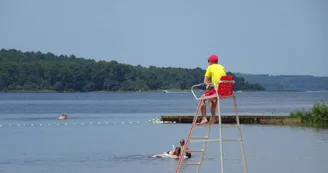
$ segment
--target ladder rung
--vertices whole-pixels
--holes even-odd
[[[209,139],[205,140],[190,140],[190,142],[220,142],[221,140],[219,139]],[[240,138],[236,139],[223,139],[222,138],[222,142],[229,142],[240,141]]]
[[[204,152],[206,150],[202,149],[200,150],[187,150],[184,152]]]
[[[200,163],[183,163],[183,165],[200,165]]]
[[[190,139],[207,139],[209,137],[207,136],[190,136]]]

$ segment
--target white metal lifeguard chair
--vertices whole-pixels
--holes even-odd
[[[220,157],[221,173],[224,173],[223,154],[222,142],[226,142],[239,141],[241,150],[244,170],[244,173],[248,173],[246,159],[245,155],[243,142],[241,129],[239,119],[238,110],[236,101],[236,97],[234,93],[234,86],[235,82],[233,76],[227,75],[229,76],[223,76],[220,81],[216,83],[216,87],[218,84],[218,89],[216,90],[216,94],[211,96],[199,97],[196,96],[193,90],[196,87],[204,86],[203,83],[192,86],[191,90],[196,100],[199,100],[199,104],[195,115],[185,144],[182,150],[182,156],[184,156],[186,152],[199,152],[201,153],[199,162],[195,163],[183,163],[183,157],[179,158],[178,164],[176,168],[176,173],[178,173],[182,165],[197,165],[197,173],[199,173],[202,163],[205,151],[206,151],[207,142],[220,142]],[[210,134],[211,125],[208,125],[206,136],[191,136],[197,121],[200,109],[201,102],[205,99],[213,98],[217,97],[217,108],[216,106],[218,116],[219,126],[219,139],[208,139]],[[228,126],[229,125],[222,126],[220,103],[221,99],[231,98],[232,96],[236,117],[236,125],[232,125]],[[238,132],[239,138],[235,139],[222,139],[222,128],[237,128]],[[188,146],[189,142],[205,142],[202,149],[198,150],[185,150]],[[193,140],[197,138],[199,140]]]

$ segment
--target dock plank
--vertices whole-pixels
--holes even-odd
[[[299,118],[291,118],[288,116],[277,116],[257,115],[239,115],[240,123],[241,124],[258,124],[279,125],[300,125],[301,123],[301,119]],[[190,124],[192,123],[194,116],[190,115],[164,115],[160,117],[160,120],[166,122],[177,123],[186,124],[184,123]],[[234,115],[222,115],[222,124],[232,124],[236,123],[236,116]],[[199,116],[196,122],[200,122],[201,117]],[[210,116],[207,116],[207,119],[210,120]]]

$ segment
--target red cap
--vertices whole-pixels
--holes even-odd
[[[218,57],[216,55],[212,55],[208,58],[208,62],[218,62]]]

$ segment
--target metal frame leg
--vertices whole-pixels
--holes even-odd
[[[242,155],[243,162],[244,168],[244,173],[248,173],[248,170],[246,161],[246,157],[245,155],[243,142],[241,129],[239,119],[238,109],[237,106],[236,97],[237,96],[233,95],[233,101],[236,115],[236,119],[238,127],[238,132],[240,139],[240,144]]]
[[[221,173],[225,172],[224,171],[224,166],[223,161],[224,163],[223,156],[223,150],[222,135],[222,123],[221,112],[220,99],[218,96],[217,103],[217,110],[219,122],[219,137],[220,143],[219,141],[220,145],[220,155]]]

